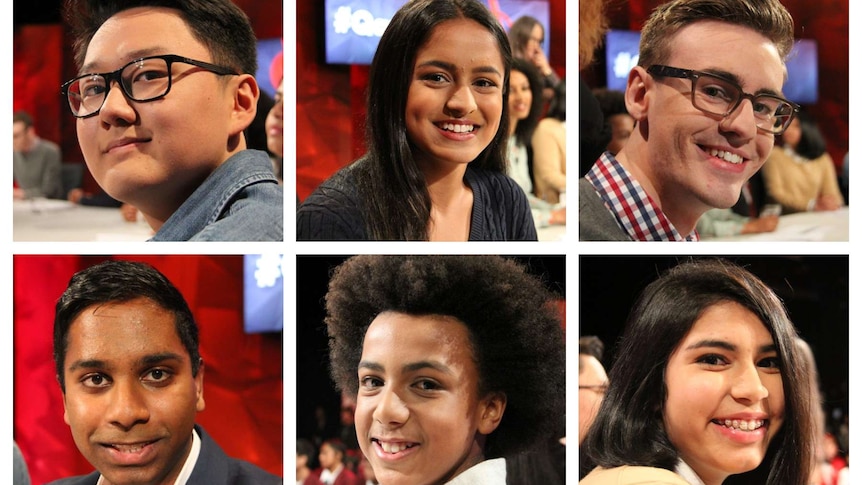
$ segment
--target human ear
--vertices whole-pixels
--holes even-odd
[[[645,121],[648,111],[650,98],[648,94],[649,89],[652,85],[652,79],[643,67],[639,66],[635,66],[629,73],[625,94],[625,101],[627,110],[636,122]]]
[[[236,85],[233,91],[233,100],[231,112],[230,135],[233,136],[242,133],[253,121],[257,112],[257,106],[260,93],[259,87],[254,77],[249,74],[241,74],[232,79]]]
[[[195,383],[196,399],[196,411],[200,412],[205,409],[205,403],[203,393],[203,386],[204,366],[203,359],[200,359],[199,368],[197,374],[194,378]]]
[[[507,399],[505,394],[501,393],[491,393],[480,401],[481,410],[478,428],[478,432],[484,435],[488,435],[497,428],[503,416],[505,410]]]

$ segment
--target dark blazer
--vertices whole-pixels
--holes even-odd
[[[283,485],[283,479],[267,472],[247,462],[228,457],[213,439],[205,433],[201,427],[196,425],[195,428],[201,440],[200,453],[187,485]],[[62,479],[52,482],[48,485],[96,485],[100,475],[98,470],[88,475]]]

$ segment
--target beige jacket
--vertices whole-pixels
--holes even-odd
[[[691,485],[679,475],[671,471],[659,468],[632,466],[623,466],[607,469],[597,468],[578,483],[581,485]]]

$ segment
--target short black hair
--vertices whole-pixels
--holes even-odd
[[[454,317],[467,326],[479,374],[479,393],[483,396],[497,392],[505,394],[507,401],[505,412],[497,429],[487,437],[485,455],[490,458],[519,452],[550,437],[561,428],[565,413],[565,348],[560,318],[552,296],[538,278],[527,273],[525,268],[512,260],[497,256],[354,256],[338,267],[330,281],[326,304],[332,378],[341,390],[356,394],[358,387],[357,369],[361,357],[365,333],[376,316],[388,310],[413,315],[442,315]]]
[[[126,302],[141,297],[146,298],[174,314],[176,331],[183,345],[189,353],[193,376],[197,375],[201,360],[199,350],[198,328],[188,305],[179,290],[161,273],[151,266],[144,263],[118,260],[109,260],[82,270],[73,275],[67,288],[57,302],[55,309],[53,353],[58,379],[62,390],[65,394],[64,364],[68,343],[67,337],[71,325],[80,313],[91,306],[117,302]]]
[[[73,45],[74,58],[78,67],[82,66],[91,40],[105,21],[120,12],[137,7],[162,7],[177,10],[188,25],[194,37],[208,48],[212,57],[212,63],[229,67],[241,73],[255,75],[257,70],[257,41],[249,20],[245,13],[229,0],[64,0],[63,17],[70,27],[74,38]]]
[[[20,110],[13,113],[13,124],[20,122],[24,123],[27,128],[31,127],[34,125],[32,116],[28,112]]]

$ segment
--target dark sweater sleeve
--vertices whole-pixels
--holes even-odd
[[[341,241],[346,240],[367,240],[364,221],[359,207],[360,203],[352,183],[352,178],[342,172],[338,172],[316,189],[300,206],[297,213],[297,240]]]

